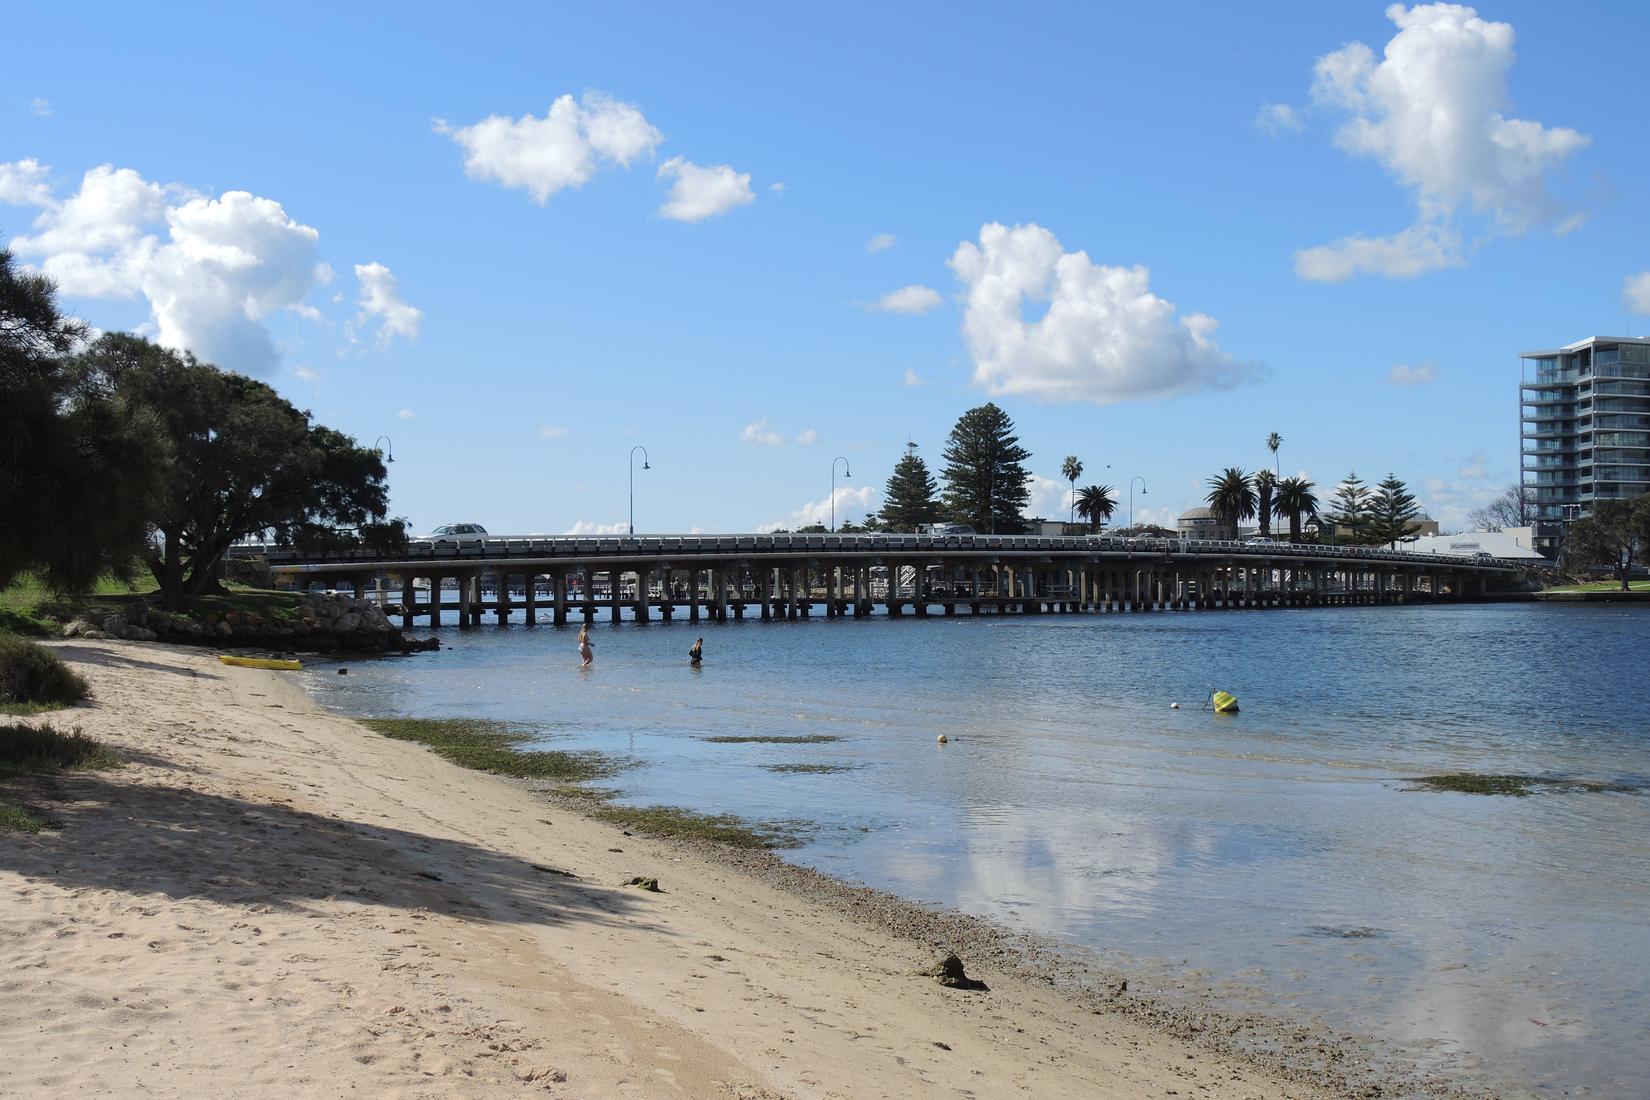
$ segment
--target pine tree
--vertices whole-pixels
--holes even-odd
[[[1030,475],[1024,465],[1031,453],[1020,446],[1012,419],[992,402],[964,413],[954,426],[944,451],[946,488],[943,499],[945,513],[952,521],[971,525],[979,533],[1012,534],[1023,530],[1022,514],[1029,501]]]
[[[1326,518],[1336,527],[1336,542],[1359,544],[1366,541],[1370,524],[1371,492],[1367,486],[1353,471],[1340,484],[1331,500],[1331,510]]]
[[[867,521],[882,530],[896,532],[913,532],[922,524],[935,522],[939,514],[939,504],[935,498],[937,485],[925,462],[917,453],[917,443],[907,443],[906,454],[899,460],[886,484],[884,502],[877,516]]]
[[[1389,477],[1381,482],[1371,501],[1368,540],[1372,545],[1393,544],[1413,533],[1419,526],[1413,522],[1420,511],[1416,498],[1410,493],[1402,480],[1389,473]]]

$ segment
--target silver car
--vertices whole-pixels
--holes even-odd
[[[456,523],[439,526],[422,539],[436,546],[456,546],[481,545],[488,536],[486,529],[479,524],[469,523]]]

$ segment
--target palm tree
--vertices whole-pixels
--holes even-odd
[[[1264,538],[1270,536],[1270,523],[1272,512],[1274,491],[1278,480],[1274,472],[1262,469],[1255,473],[1254,482],[1258,497],[1258,507],[1257,511],[1259,530],[1259,535]]]
[[[1083,515],[1094,531],[1098,532],[1101,526],[1111,518],[1117,506],[1117,501],[1113,498],[1111,486],[1091,485],[1086,487],[1078,494],[1075,509],[1076,513]]]
[[[1061,467],[1062,476],[1066,478],[1071,485],[1072,497],[1072,503],[1071,516],[1074,521],[1076,510],[1076,497],[1075,482],[1081,475],[1083,471],[1083,465],[1076,455],[1067,455],[1064,460]]]
[[[1281,471],[1278,462],[1278,452],[1283,440],[1280,434],[1274,431],[1270,433],[1266,440],[1266,444],[1274,456],[1274,461],[1275,465],[1274,474],[1279,474]]]
[[[1210,490],[1206,500],[1215,516],[1227,525],[1231,537],[1235,538],[1239,522],[1256,516],[1257,498],[1252,478],[1240,468],[1230,466],[1219,476],[1208,479]]]
[[[1319,502],[1313,491],[1313,483],[1301,477],[1292,477],[1278,482],[1272,506],[1273,514],[1279,518],[1288,518],[1290,523],[1290,542],[1300,541],[1302,517],[1316,515]]]

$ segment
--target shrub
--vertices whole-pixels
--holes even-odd
[[[121,760],[103,744],[79,731],[62,732],[47,726],[35,726],[20,722],[0,724],[0,777],[63,770],[82,770],[121,766]]]
[[[72,704],[85,699],[90,691],[84,678],[70,669],[49,649],[11,634],[0,633],[0,703],[19,704]]]

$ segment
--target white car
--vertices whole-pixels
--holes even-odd
[[[422,539],[438,546],[455,546],[480,545],[488,536],[486,529],[479,524],[469,523],[457,523],[439,526]]]

